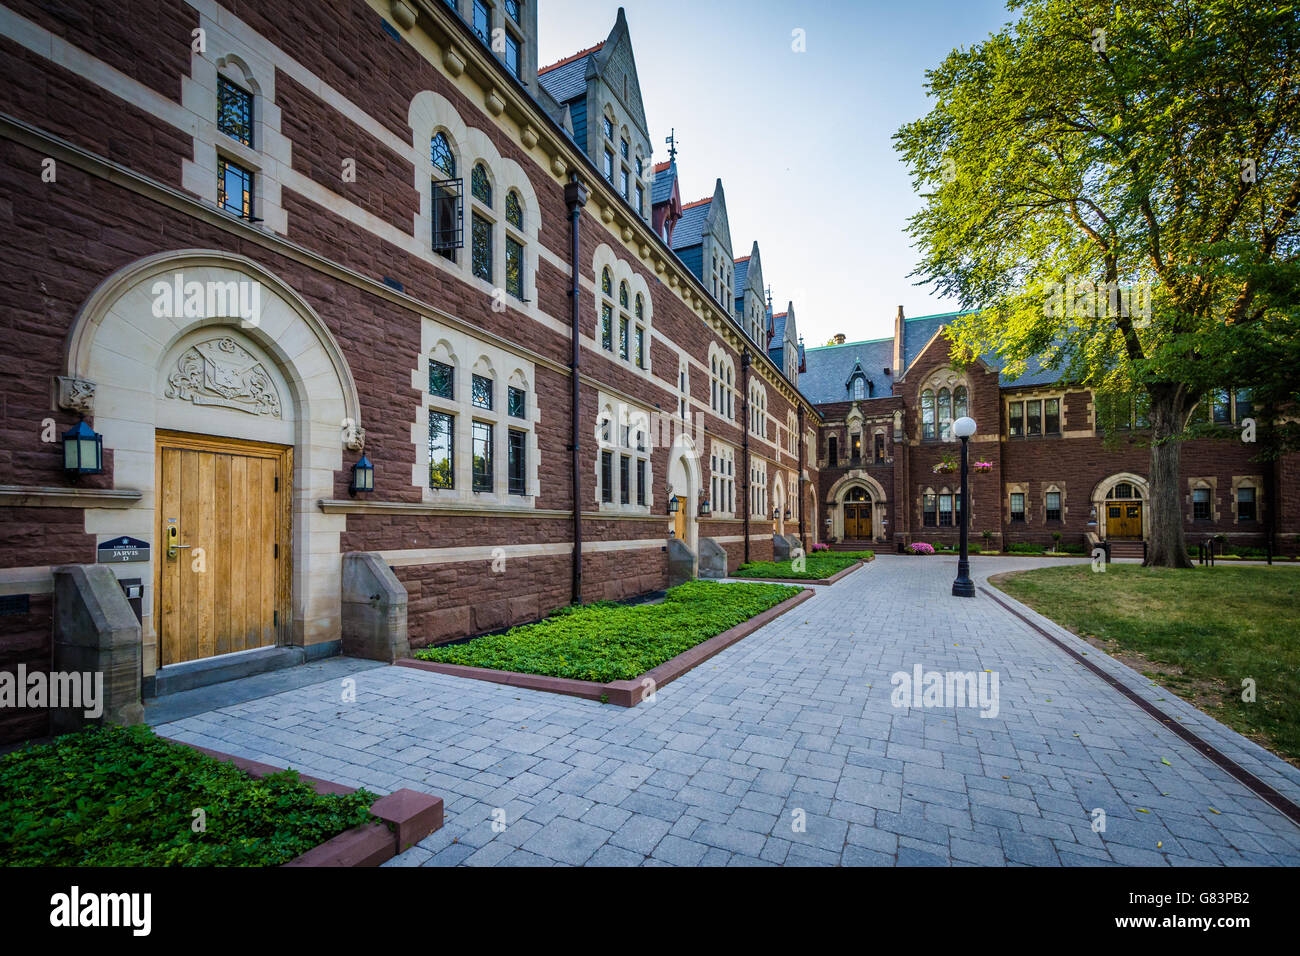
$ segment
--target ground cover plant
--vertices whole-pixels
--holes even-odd
[[[794,569],[794,560],[759,562],[751,562],[740,565],[734,576],[744,578],[768,578],[802,580],[815,580],[827,578],[863,560],[872,560],[875,556],[873,551],[849,552],[836,552],[824,551],[805,556],[802,560],[801,570]]]
[[[0,757],[0,860],[10,866],[262,866],[283,864],[349,828],[375,821],[367,811],[376,796],[362,790],[346,795],[319,795],[292,770],[255,780],[229,762],[220,761],[188,747],[164,741],[146,727],[103,727],[74,732]],[[195,832],[196,810],[202,810],[202,828]]]
[[[426,648],[415,653],[417,659],[599,682],[634,678],[689,649],[798,594],[801,588],[782,584],[691,581],[670,589],[662,603],[626,606],[607,602],[560,609],[544,620],[516,627],[502,634],[483,636],[462,644]]]

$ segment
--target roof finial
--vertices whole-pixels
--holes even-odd
[[[668,153],[670,162],[674,162],[677,152],[675,133],[675,128],[670,129],[670,134],[665,141],[669,148]]]
[[[770,284],[766,287],[767,305],[767,309],[770,314],[772,310],[772,294]]]

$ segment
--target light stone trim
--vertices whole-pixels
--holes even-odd
[[[503,553],[507,562],[511,559],[550,556],[572,556],[573,542],[553,542],[541,544],[511,544],[474,546],[448,548],[389,550],[376,552],[388,564],[395,567],[447,563],[459,563],[476,561],[491,562],[500,558]],[[583,553],[601,553],[640,550],[661,550],[664,546],[663,538],[617,540],[583,541]]]

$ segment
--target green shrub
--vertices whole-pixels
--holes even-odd
[[[801,592],[800,587],[775,583],[727,583],[694,580],[670,589],[662,603],[629,606],[605,603],[565,609],[565,613],[531,624],[518,626],[502,634],[480,637],[462,644],[425,648],[414,654],[419,659],[518,672],[601,682],[637,677],[669,659]]]
[[[0,860],[11,866],[265,866],[282,864],[347,829],[373,821],[367,809],[376,796],[361,790],[347,795],[319,795],[292,770],[255,780],[233,765],[187,747],[166,742],[145,727],[104,727],[74,733],[0,757]],[[192,830],[194,809],[204,810],[205,830],[197,833]]]
[[[1008,544],[1005,549],[1008,553],[1021,554],[1041,555],[1045,553],[1044,547],[1039,544],[1024,542]]]

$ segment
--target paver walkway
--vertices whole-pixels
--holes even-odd
[[[446,826],[389,865],[1107,864],[1300,864],[1300,829],[984,594],[963,601],[949,595],[956,559],[887,556],[873,562],[661,690],[654,701],[629,709],[397,667],[374,667],[163,724],[160,733],[383,793],[406,785],[445,797]],[[1076,639],[1069,640],[1290,797],[1300,801],[1300,772]],[[997,717],[981,717],[978,707],[894,707],[890,675],[926,671],[996,672],[1000,694]],[[1043,563],[1025,558],[974,558],[975,577]],[[1105,832],[1093,832],[1097,808],[1105,813]]]

